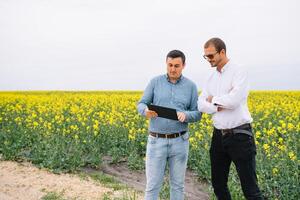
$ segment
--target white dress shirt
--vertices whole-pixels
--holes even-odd
[[[247,75],[239,66],[229,61],[224,66],[220,72],[216,70],[210,75],[204,87],[198,100],[198,105],[199,111],[207,113],[212,115],[213,125],[218,129],[228,129],[236,127],[246,123],[251,123],[252,119],[247,106],[247,99],[249,91],[249,85]],[[213,96],[212,103],[207,102],[206,99],[209,95]],[[224,109],[220,111],[216,111],[218,106],[224,108]]]

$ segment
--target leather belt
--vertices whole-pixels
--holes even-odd
[[[150,135],[154,137],[163,138],[168,138],[168,139],[172,138],[176,138],[185,134],[186,132],[187,131],[184,131],[176,133],[164,134],[152,132],[149,132]]]
[[[245,134],[251,136],[253,136],[252,132],[248,130],[244,130],[247,129],[251,128],[251,125],[248,123],[247,123],[231,129],[216,129],[221,131],[220,132],[222,133],[222,137],[223,136],[230,134],[234,134],[239,133]]]

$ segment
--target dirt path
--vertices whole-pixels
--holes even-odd
[[[51,173],[44,169],[39,169],[31,164],[26,162],[20,163],[8,161],[0,161],[0,200],[39,200],[48,193],[51,192],[62,193],[65,199],[88,200],[102,200],[105,194],[110,194],[109,197],[122,197],[122,191],[117,192],[110,188],[107,188],[96,182],[90,179],[83,179],[76,175],[68,174],[61,174],[59,175]],[[113,165],[104,164],[101,169],[104,173],[112,175],[118,180],[123,183],[134,188],[139,191],[143,191],[145,187],[145,176],[144,172],[135,171],[131,171],[126,167],[126,163]],[[186,182],[185,184],[186,196],[188,200],[206,200],[210,197],[202,190],[205,186],[197,181],[196,176],[192,172],[188,171],[186,175]],[[91,169],[84,169],[85,173],[94,172],[97,170]],[[138,195],[137,199],[143,199],[142,195]]]
[[[118,180],[123,183],[132,187],[139,191],[144,191],[146,183],[145,171],[132,171],[128,169],[126,162],[122,162],[117,164],[107,164],[112,160],[109,158],[104,156],[101,170],[105,173],[113,176]],[[195,174],[189,170],[188,169],[186,173],[185,186],[185,196],[187,200],[208,200],[210,196],[206,193],[204,188],[205,188],[209,187],[207,185],[198,181],[196,174]],[[98,171],[93,169],[85,168],[84,171],[88,173]]]
[[[49,192],[63,193],[63,197],[67,199],[86,200],[93,200],[102,199],[104,195],[108,193],[115,195],[112,189],[104,187],[92,180],[84,180],[76,175],[64,174],[59,175],[51,173],[45,170],[36,168],[32,164],[28,163],[19,163],[8,161],[0,161],[0,200],[39,200]]]

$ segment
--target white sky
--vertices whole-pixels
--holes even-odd
[[[300,1],[294,0],[209,0],[205,1],[197,0],[187,0],[183,1],[171,0],[72,0],[0,0],[0,90],[143,90],[152,77],[166,72],[165,57],[170,50],[177,49],[182,50],[187,56],[187,65],[183,74],[193,80],[201,88],[205,79],[212,70],[207,62],[202,58],[203,50],[203,45],[210,37],[221,37],[227,45],[227,56],[248,70],[251,82],[251,89],[294,90],[300,90],[300,29],[299,25],[300,15],[299,11]]]

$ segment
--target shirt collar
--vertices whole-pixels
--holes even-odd
[[[224,73],[230,66],[230,60],[228,60],[228,62],[222,67],[224,68],[222,68],[220,73]]]
[[[179,78],[179,80],[178,78],[175,84],[179,83],[183,78],[184,78],[182,74],[181,75]],[[169,78],[168,74],[165,74],[165,78],[166,78],[168,82],[172,83]]]

